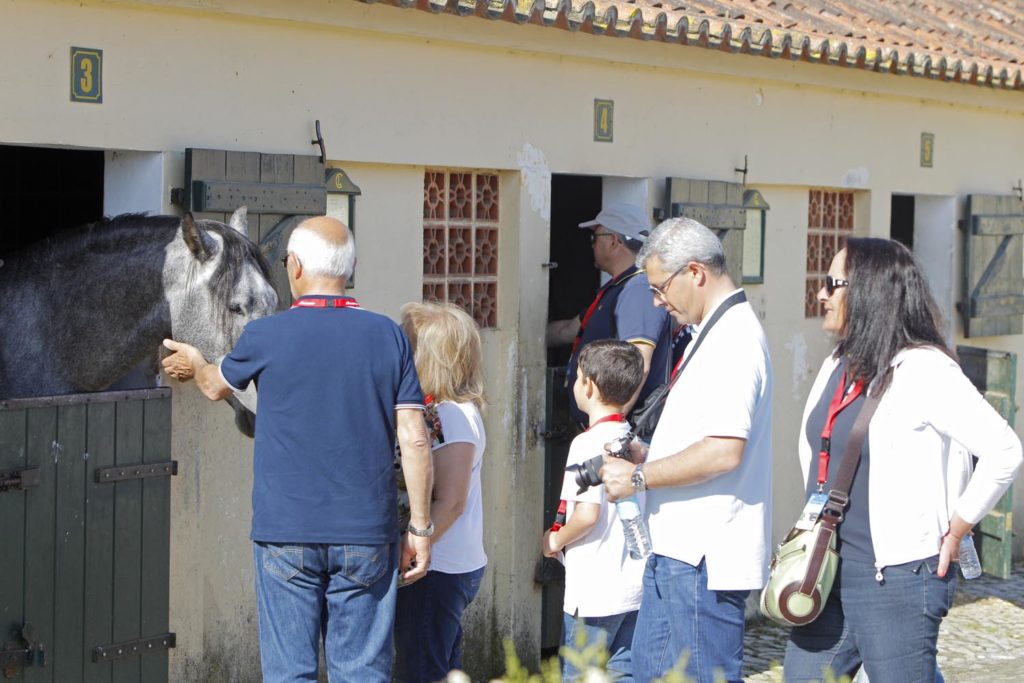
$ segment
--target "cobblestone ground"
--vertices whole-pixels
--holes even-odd
[[[945,680],[950,683],[1019,683],[1024,681],[1024,563],[1015,567],[1010,579],[1003,580],[985,576],[972,581],[960,580],[954,606],[942,623],[938,644],[938,661]],[[774,683],[782,681],[781,668],[788,630],[767,622],[747,625],[744,676],[748,683]]]

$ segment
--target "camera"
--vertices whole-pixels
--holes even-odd
[[[591,487],[602,484],[599,472],[604,462],[604,454],[599,454],[579,464],[566,466],[566,471],[575,474],[575,482],[579,488],[576,494],[581,494]],[[635,436],[630,432],[623,436],[610,442],[606,446],[608,455],[624,459],[629,459],[629,446]]]

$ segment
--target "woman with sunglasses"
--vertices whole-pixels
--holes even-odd
[[[821,681],[829,670],[837,677],[854,674],[862,664],[872,683],[912,683],[942,679],[935,666],[939,626],[952,602],[960,541],[989,512],[1014,479],[1022,461],[1021,440],[967,379],[941,334],[937,312],[923,276],[910,251],[895,241],[872,238],[851,238],[833,260],[823,288],[817,294],[825,310],[823,329],[837,336],[838,346],[821,367],[805,408],[798,448],[808,500],[818,491],[828,491],[839,470],[851,429],[867,394],[881,397],[862,447],[843,522],[838,526],[839,571],[823,612],[814,622],[792,629],[785,657],[785,681]],[[979,459],[973,475],[971,454]]]

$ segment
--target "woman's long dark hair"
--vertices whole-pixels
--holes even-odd
[[[913,255],[904,245],[892,240],[876,238],[849,238],[846,243],[846,269],[849,282],[846,300],[846,320],[836,355],[845,358],[848,372],[852,378],[870,382],[877,379],[876,390],[881,391],[888,387],[891,375],[890,368],[893,358],[903,349],[920,346],[933,346],[955,358],[940,333],[940,316],[925,279]]]

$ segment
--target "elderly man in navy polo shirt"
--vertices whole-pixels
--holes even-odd
[[[317,680],[319,643],[323,640],[330,681],[390,681],[392,663],[392,636],[398,574],[407,582],[423,577],[428,567],[433,526],[429,518],[432,464],[423,414],[423,399],[409,342],[399,327],[386,317],[361,309],[343,290],[354,269],[354,242],[347,226],[326,216],[303,221],[293,232],[288,243],[286,268],[295,302],[288,311],[249,323],[234,349],[218,364],[208,363],[194,347],[166,339],[165,346],[175,352],[163,361],[169,375],[183,380],[194,376],[203,395],[217,401],[256,382],[260,406],[255,437],[252,527],[263,681]],[[405,537],[398,543],[393,445],[397,430],[412,516]]]
[[[596,266],[610,276],[610,280],[599,290],[591,304],[579,316],[549,323],[547,333],[548,346],[573,344],[567,371],[567,386],[572,387],[576,378],[579,353],[590,342],[609,338],[630,342],[639,349],[644,361],[645,379],[639,391],[624,408],[628,415],[635,406],[640,406],[653,390],[667,381],[671,356],[671,326],[668,314],[652,303],[646,274],[635,264],[636,256],[651,230],[650,219],[642,208],[633,204],[617,202],[608,204],[593,220],[579,224],[579,228],[592,230],[591,241]],[[580,411],[570,390],[570,413],[579,425],[587,424],[587,416]]]

